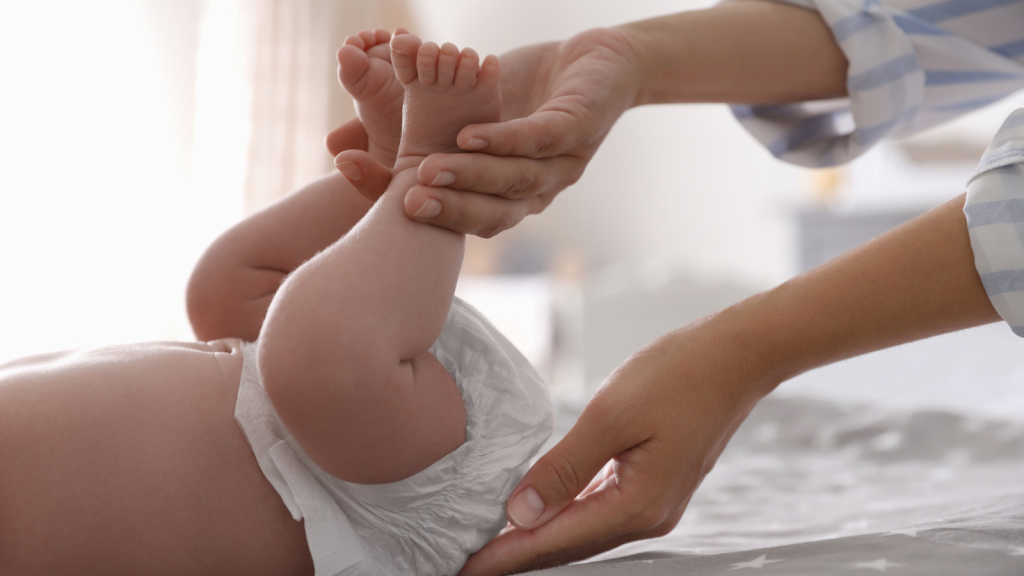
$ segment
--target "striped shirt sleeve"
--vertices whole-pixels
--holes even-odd
[[[1017,335],[1024,337],[1024,109],[1019,109],[1007,118],[983,156],[979,167],[969,182],[964,212],[967,218],[968,228],[976,266],[986,291],[995,309]]]
[[[889,0],[884,4],[876,0],[782,0],[820,13],[849,62],[848,98],[781,105],[736,105],[731,108],[743,126],[777,158],[802,166],[825,167],[850,162],[887,136],[903,136],[918,132],[994,102],[1024,87],[1024,0]]]

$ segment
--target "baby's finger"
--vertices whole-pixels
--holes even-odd
[[[365,151],[357,150],[348,150],[340,153],[335,157],[335,164],[338,169],[361,195],[372,201],[376,201],[385,191],[392,178],[391,171],[378,162]]]
[[[579,146],[581,137],[589,137],[589,130],[581,113],[572,111],[571,106],[564,109],[539,111],[527,117],[498,123],[469,125],[460,131],[457,141],[460,148],[467,151],[480,152],[498,156],[519,156],[531,158],[543,158],[561,155],[574,150]]]
[[[584,162],[572,156],[563,156],[541,159],[522,158],[514,156],[500,157],[483,154],[462,154],[433,154],[423,161],[418,170],[418,179],[421,184],[433,186],[443,186],[457,190],[469,191],[493,195],[512,200],[526,198],[562,190],[579,179],[585,166]]]

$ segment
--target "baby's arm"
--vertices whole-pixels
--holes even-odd
[[[354,191],[346,179],[336,172],[310,183],[278,202],[234,226],[212,243],[195,266],[188,285],[186,299],[189,318],[197,338],[205,341],[232,336],[253,342],[258,337],[270,302],[285,277],[318,252],[331,245],[351,229],[369,210],[371,203]]]
[[[295,271],[282,286],[270,307],[260,342],[259,363],[266,390],[279,416],[304,449],[325,471],[343,480],[364,483],[381,483],[399,480],[425,468],[464,442],[465,406],[451,376],[428,351],[442,329],[452,298],[462,260],[464,236],[405,218],[402,204],[406,191],[417,181],[414,168],[398,174],[380,200],[350,233]]]

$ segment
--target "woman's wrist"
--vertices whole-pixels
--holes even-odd
[[[666,335],[651,345],[654,349],[661,348],[666,356],[673,358],[674,368],[670,371],[688,375],[689,384],[712,390],[720,406],[729,406],[727,412],[734,412],[738,407],[743,414],[784,380],[784,373],[779,370],[781,348],[771,341],[762,309],[765,294],[759,294]]]
[[[750,370],[752,386],[765,396],[780,384],[815,365],[814,355],[817,349],[806,342],[801,342],[802,328],[793,325],[800,320],[789,312],[793,294],[792,286],[788,283],[783,284],[753,296],[726,309],[718,315],[730,340],[735,342]]]
[[[784,103],[845,96],[847,61],[831,34],[830,29],[818,13],[798,6],[767,0],[738,0],[706,9],[688,11],[625,24],[614,29],[627,37],[635,51],[639,77],[639,87],[635,105],[674,103]]]
[[[650,31],[645,22],[630,23],[607,29],[608,33],[617,39],[630,55],[630,66],[624,66],[621,72],[621,84],[630,87],[633,93],[630,108],[651,104],[658,103],[653,96],[655,81],[655,60],[656,41],[649,37]]]
[[[709,320],[717,334],[718,346],[733,358],[737,368],[742,375],[737,382],[742,382],[743,389],[737,392],[751,395],[757,400],[773,391],[779,384],[807,370],[825,363],[829,344],[821,339],[813,340],[814,327],[801,324],[802,316],[793,312],[799,307],[799,288],[790,281],[750,297],[721,311]]]

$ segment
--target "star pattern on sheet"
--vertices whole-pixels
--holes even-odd
[[[850,565],[854,568],[859,569],[869,569],[884,572],[889,568],[898,568],[906,566],[900,563],[890,562],[885,558],[881,558],[870,562],[857,562]]]
[[[761,569],[767,564],[784,561],[781,559],[773,559],[769,560],[766,555],[763,554],[756,559],[745,562],[735,563],[731,565],[730,571],[746,568],[752,568]]]
[[[883,536],[899,535],[903,535],[916,538],[918,533],[922,530],[918,529],[912,528],[906,528],[904,529],[893,530],[883,534]]]

